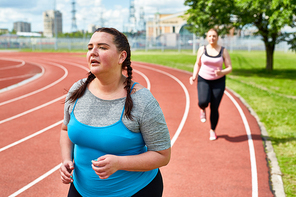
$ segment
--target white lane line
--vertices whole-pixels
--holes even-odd
[[[251,167],[252,181],[252,197],[258,197],[258,184],[257,169],[256,162],[255,151],[250,128],[246,117],[243,111],[239,105],[233,97],[226,91],[225,90],[225,94],[229,97],[236,107],[239,112],[244,124],[248,139],[249,150],[250,154]]]
[[[68,73],[67,69],[64,67],[58,64],[52,63],[51,64],[60,68],[64,70],[64,75],[60,78],[54,82],[42,88],[37,90],[21,96],[17,97],[13,99],[8,100],[1,103],[0,102],[0,106],[16,101],[30,96],[36,94],[49,88],[57,84],[67,77]]]
[[[145,80],[147,85],[147,89],[150,90],[151,88],[151,84],[149,78],[143,73],[135,69],[133,69],[133,71],[141,75]]]
[[[189,94],[184,84],[178,79],[174,76],[164,71],[156,69],[150,68],[142,65],[139,67],[144,67],[151,70],[156,71],[160,73],[164,74],[172,78],[178,82],[180,84],[184,91],[186,96],[186,105],[184,114],[181,122],[172,140],[171,139],[172,146],[177,139],[182,130],[188,115],[190,103]],[[16,196],[21,193],[33,186],[37,183],[51,174],[55,171],[59,169],[60,164],[45,174],[41,176],[35,180],[30,183],[8,197],[12,197]],[[137,70],[133,70],[142,76],[146,81],[147,85],[147,89],[149,89],[150,91],[151,85],[149,79],[146,75],[141,72]],[[62,121],[59,122],[62,123]],[[1,148],[0,151],[1,153]]]
[[[34,65],[38,66],[41,69],[41,73],[39,73],[28,79],[22,81],[18,83],[7,87],[0,90],[0,93],[10,90],[15,88],[26,84],[37,79],[43,75],[45,71],[45,69],[41,66],[37,64]]]
[[[2,67],[0,69],[1,70],[11,69],[20,67],[25,65],[25,61],[21,60],[5,59],[7,58],[0,58],[0,60],[3,60],[17,62],[21,62],[21,64],[14,65],[10,66]]]
[[[15,79],[25,78],[28,77],[36,75],[33,73],[32,74],[28,74],[16,76],[3,78],[0,78],[0,81],[5,81]]]
[[[36,136],[44,132],[61,124],[62,124],[63,120],[61,120],[41,130],[30,135],[15,142],[4,147],[0,149],[0,153],[1,152],[10,148],[19,144]]]
[[[58,165],[43,175],[33,181],[27,185],[20,189],[14,193],[8,196],[10,197],[14,197],[20,194],[31,187],[39,182],[48,176],[53,173],[57,170],[59,169],[61,164]]]
[[[164,74],[170,77],[179,83],[183,90],[185,94],[186,98],[186,104],[184,113],[181,121],[178,128],[173,137],[171,141],[171,145],[172,147],[180,134],[183,128],[188,116],[190,105],[190,99],[188,91],[184,84],[177,78],[174,76],[164,71],[154,68],[149,67],[144,65],[137,64],[134,66],[144,67],[144,68],[159,72],[160,73]]]
[[[51,104],[62,99],[66,97],[66,95],[64,95],[48,102],[43,104],[31,109],[16,115],[5,119],[0,121],[0,124],[2,124],[9,121],[20,117],[32,112],[42,108]]]

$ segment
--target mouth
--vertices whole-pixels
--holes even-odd
[[[93,65],[97,65],[101,63],[95,59],[91,59],[90,64]]]

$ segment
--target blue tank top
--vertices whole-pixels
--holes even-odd
[[[149,184],[155,177],[159,169],[143,172],[136,172],[120,170],[111,175],[108,179],[101,180],[99,177],[91,167],[92,163],[91,161],[107,154],[122,156],[131,155],[137,155],[147,151],[144,140],[143,139],[141,133],[136,133],[128,130],[122,121],[122,119],[124,112],[124,107],[119,121],[111,125],[103,127],[96,127],[83,124],[77,120],[74,114],[74,110],[78,99],[77,98],[70,116],[70,120],[68,126],[68,134],[70,139],[74,145],[74,166],[75,168],[73,174],[74,184],[77,190],[82,196],[95,197],[101,196],[116,197],[122,196],[126,197],[131,196]],[[134,83],[131,89],[133,89],[133,86],[137,83]]]

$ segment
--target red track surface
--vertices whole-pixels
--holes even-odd
[[[188,80],[190,73],[151,64],[133,62],[134,80],[151,89],[152,93],[159,102],[165,116],[170,132],[173,146],[171,161],[168,166],[161,168],[164,181],[164,197],[223,196],[257,196],[264,197],[273,195],[270,189],[268,169],[260,131],[255,119],[244,105],[233,95],[227,91],[222,100],[220,108],[220,118],[217,130],[218,140],[209,142],[209,122],[203,123],[199,121],[199,110],[197,106],[197,100],[196,85],[191,86]],[[59,145],[60,122],[63,118],[63,103],[66,92],[74,82],[86,76],[87,70],[84,54],[30,53],[0,53],[0,89],[26,79],[23,75],[30,74],[43,73],[40,77],[21,86],[0,93],[0,196],[66,196],[69,186],[61,183],[58,167],[61,161]],[[22,76],[22,80],[6,80],[10,77]],[[19,67],[13,67],[22,63],[24,60],[25,64]],[[244,117],[248,123],[243,122]],[[239,108],[235,106],[236,101]]]

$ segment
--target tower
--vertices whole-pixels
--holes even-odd
[[[140,8],[139,23],[139,30],[141,31],[145,31],[146,27],[146,23],[144,17],[145,17],[145,13],[144,12],[143,7]]]
[[[129,18],[128,22],[129,24],[128,31],[131,32],[136,32],[136,20],[135,13],[134,0],[130,0],[129,14]]]
[[[75,5],[75,0],[72,0],[72,12],[71,10],[72,14],[72,23],[71,30],[72,32],[76,32],[77,30],[76,19],[75,12],[76,14]]]

